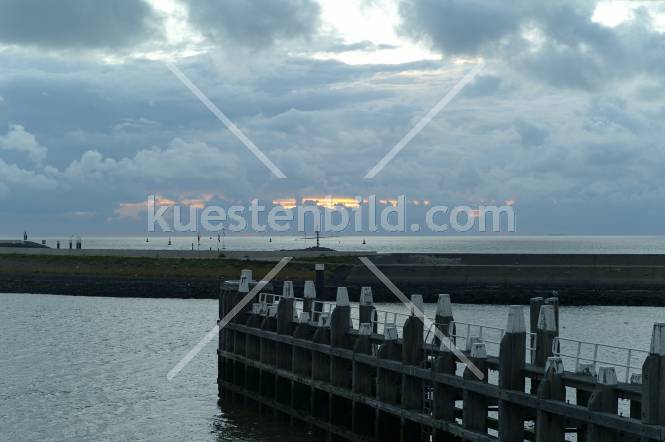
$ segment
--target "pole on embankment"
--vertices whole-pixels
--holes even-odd
[[[641,418],[643,423],[653,425],[665,425],[665,323],[656,323],[653,327],[650,349],[650,352],[643,364],[642,373],[642,395]]]
[[[523,307],[519,305],[512,305],[509,310],[506,331],[500,342],[499,357],[499,388],[523,393],[525,388],[525,380],[523,372],[526,354],[526,331]],[[506,442],[522,442],[524,438],[524,419],[521,408],[507,401],[499,400],[499,440]]]

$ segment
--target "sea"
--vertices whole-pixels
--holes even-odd
[[[157,440],[230,441],[308,441],[317,439],[305,427],[292,427],[282,419],[227,400],[217,401],[216,338],[211,342],[171,381],[166,374],[216,323],[217,302],[213,300],[80,297],[43,294],[0,294],[0,440],[22,441]],[[490,253],[665,253],[665,237],[547,236],[448,236],[376,237],[342,236],[320,240],[323,246],[345,251]],[[665,309],[650,307],[562,307],[560,313],[561,336],[570,340],[564,364],[567,369],[574,369],[576,341],[584,341],[584,351],[593,353],[594,343],[601,343],[602,363],[616,363],[619,378],[628,377],[622,365],[640,366],[644,351],[648,349],[653,323],[665,321]],[[200,245],[197,237],[172,237],[146,237],[82,237],[83,247],[89,249],[152,249],[275,250],[301,248],[313,245],[313,240],[282,236],[265,237],[249,236],[201,237]],[[506,305],[453,305],[455,318],[464,332],[463,323],[484,324],[490,355],[492,327],[504,327],[507,315]],[[29,238],[53,247],[59,239],[63,248],[68,247],[69,237]],[[402,305],[390,304],[377,307],[404,313]],[[425,305],[426,314],[433,316],[435,305]],[[626,348],[631,348],[632,360],[625,360]],[[629,374],[640,372],[633,367]]]
[[[548,253],[595,254],[665,254],[665,236],[574,236],[552,235],[531,236],[523,235],[486,235],[465,236],[449,235],[427,236],[334,236],[323,235],[320,241],[321,246],[341,251],[374,251],[380,253]],[[300,249],[313,246],[317,243],[310,237],[288,236],[206,235],[199,236],[91,237],[80,236],[83,247],[87,249],[118,249],[151,250],[167,249],[180,250],[237,250],[248,251]],[[62,248],[67,248],[71,239],[75,247],[77,237],[48,237],[30,236],[29,239],[39,243],[43,242],[50,247],[56,247],[58,240]]]
[[[318,440],[303,427],[292,427],[284,420],[228,400],[217,401],[216,338],[211,342],[172,380],[167,380],[167,373],[216,323],[217,301],[206,300],[77,297],[42,294],[0,294],[0,439],[9,441],[172,440],[210,441],[306,441]],[[665,310],[661,308],[639,307],[564,307],[560,311],[561,335],[568,338],[642,350],[648,349],[653,322],[665,322]],[[462,323],[484,324],[489,327],[505,327],[507,306],[453,304],[453,312],[462,334],[464,329]],[[402,306],[391,304],[376,307],[404,312]],[[436,306],[427,303],[425,313],[432,316]],[[484,330],[489,343],[492,329]],[[572,363],[569,358],[563,362],[569,370]],[[613,359],[620,363],[621,358],[618,352]]]

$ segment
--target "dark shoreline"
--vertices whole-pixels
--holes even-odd
[[[427,301],[434,302],[438,293],[450,293],[453,302],[475,304],[528,304],[530,298],[536,296],[550,297],[556,291],[562,305],[604,305],[665,306],[665,255],[566,255],[400,254],[374,255],[371,259],[405,294],[422,293]],[[212,258],[156,258],[111,256],[0,254],[0,293],[42,293],[84,296],[217,299],[221,279],[236,279],[241,268],[251,268],[257,276],[265,274],[274,264],[274,259],[234,259]],[[336,286],[348,286],[352,300],[357,300],[361,285],[372,285],[376,302],[390,302],[396,299],[354,256],[322,256],[315,254],[296,258],[284,268],[275,282],[278,293],[282,280],[294,280],[297,292],[304,279],[313,279],[314,262],[326,263],[326,293],[318,298],[334,300]]]

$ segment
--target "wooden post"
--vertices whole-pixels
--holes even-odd
[[[330,418],[330,407],[329,394],[325,391],[313,387],[312,391],[310,408],[311,408],[313,417],[328,421]],[[316,351],[312,351],[312,378],[317,381],[330,382],[330,357],[326,354]],[[326,313],[322,313],[318,319],[316,330],[312,339],[312,343],[330,345],[330,316]]]
[[[292,281],[284,281],[282,296],[277,305],[277,319],[276,330],[278,334],[285,335],[291,335],[293,331],[294,326],[293,322],[294,318],[294,293]],[[292,345],[279,342],[277,346],[276,361],[277,367],[283,369],[290,370],[292,362]]]
[[[544,303],[544,298],[540,297],[535,297],[530,299],[530,320],[529,329],[531,334],[533,335],[537,334],[538,324],[540,313],[541,308]],[[534,341],[530,343],[533,348],[536,348],[537,343],[533,337]],[[531,362],[534,363],[535,361],[535,351],[532,355],[532,359]]]
[[[377,371],[377,399],[388,404],[399,405],[401,401],[401,375],[390,370],[379,368]],[[401,422],[400,418],[389,413],[377,409],[376,414],[376,426],[375,428],[376,440],[386,441],[391,442],[400,440],[400,436]],[[398,340],[398,334],[395,325],[384,324],[384,342],[379,348],[377,354],[377,358],[401,361],[401,349]]]
[[[338,287],[337,294],[336,305],[331,314],[330,329],[331,347],[352,349],[352,342],[348,333],[351,327],[350,307],[347,287]],[[352,389],[352,362],[346,359],[333,356],[330,358],[331,364],[330,372],[331,376],[330,380],[332,385],[348,389]],[[352,427],[352,405],[347,399],[331,394],[330,397],[331,422],[336,425]]]
[[[373,334],[377,332],[377,324],[373,320],[375,309],[373,305],[373,296],[371,287],[362,287],[359,302],[359,323],[367,323],[371,325],[373,324],[372,330]]]
[[[352,428],[353,432],[363,437],[371,438],[374,436],[376,415],[373,408],[361,402],[354,401],[352,405]],[[354,361],[352,373],[353,374],[352,391],[356,393],[371,397],[375,397],[376,391],[376,368]],[[369,355],[373,355],[373,346],[370,339],[372,332],[372,324],[361,322],[359,326],[359,335],[356,341],[353,349],[354,353]]]
[[[218,397],[222,398],[226,392],[221,382],[227,380],[227,372],[228,368],[232,363],[219,353],[228,349],[227,340],[228,329],[220,328],[218,336],[218,374],[217,378],[218,384]],[[218,325],[226,313],[232,300],[233,292],[227,288],[224,280],[220,280],[220,285],[218,309]]]
[[[656,323],[653,327],[650,352],[643,364],[642,373],[642,408],[641,413],[642,423],[653,425],[665,425],[665,323]]]
[[[303,312],[307,312],[310,313],[310,319],[314,320],[312,313],[313,303],[316,298],[316,291],[315,286],[313,281],[309,280],[304,282],[303,299]]]
[[[347,287],[338,287],[335,308],[331,314],[331,345],[335,347],[351,349],[348,333],[351,327],[350,307]]]
[[[598,385],[591,395],[588,406],[589,411],[593,411],[613,414],[617,414],[618,406],[618,395],[616,389],[617,383],[617,379],[614,367],[600,367],[598,373]],[[617,431],[608,429],[591,423],[588,427],[587,440],[590,442],[615,442],[619,440]]]
[[[534,364],[539,367],[544,367],[548,357],[552,356],[552,347],[554,339],[557,335],[556,323],[554,306],[550,305],[543,305],[539,314],[536,336],[536,348]]]
[[[325,264],[315,264],[315,290],[318,296],[320,296],[325,299]]]
[[[559,322],[559,299],[560,298],[556,297],[545,298],[544,303],[547,305],[552,305],[554,309],[557,334],[558,335],[560,329]]]
[[[451,322],[454,322],[451,302],[449,294],[439,294],[435,319],[435,327],[443,336],[450,337],[449,328]],[[434,346],[439,346],[442,342],[436,334],[435,335],[432,342]],[[454,339],[451,339],[451,343],[454,343]]]
[[[565,401],[566,391],[562,376],[564,372],[563,362],[560,357],[549,357],[546,362],[545,375],[539,387],[538,394],[538,399],[548,400]],[[558,415],[548,413],[539,408],[537,412],[536,433],[536,442],[562,442],[565,440],[564,419]]]
[[[512,305],[509,310],[506,331],[500,342],[499,361],[499,388],[517,391],[523,393],[525,388],[525,381],[523,370],[525,365],[526,341],[526,331],[523,308],[518,305]],[[507,442],[522,442],[524,438],[524,420],[521,408],[506,401],[499,401],[499,440]]]
[[[411,314],[407,319],[403,326],[402,349],[402,364],[421,367],[424,360],[423,342],[424,338],[423,309],[423,299],[421,294],[415,294],[411,296]],[[402,409],[422,411],[423,405],[423,383],[421,379],[413,377],[407,375],[403,375],[402,382]],[[422,429],[420,424],[407,420],[403,420],[401,427],[401,441],[420,441],[422,437]]]
[[[468,390],[464,390],[463,395],[463,426],[468,429],[485,434],[487,430],[487,398],[480,394]],[[484,375],[483,379],[481,382],[472,371],[468,367],[464,369],[463,379],[467,381],[473,381],[486,383],[488,371],[486,358],[487,359],[485,344],[481,342],[475,342],[472,346],[469,359]]]
[[[578,376],[588,377],[594,379],[596,376],[595,368],[593,363],[579,362],[575,371]],[[592,392],[578,388],[576,390],[576,405],[587,407]],[[586,442],[587,438],[587,428],[586,424],[582,423],[578,425],[577,442]]]
[[[435,383],[433,393],[432,415],[435,419],[439,419],[453,423],[455,422],[455,399],[461,393],[456,389],[439,383]],[[433,371],[446,374],[455,375],[456,371],[456,358],[449,348],[442,343],[440,349],[441,350],[432,367]],[[447,432],[435,429],[433,435],[433,442],[449,442],[458,441],[459,439]]]
[[[536,363],[536,357],[538,345],[537,335],[538,327],[538,322],[541,308],[544,303],[544,298],[540,297],[535,297],[530,299],[530,321],[529,325],[530,333],[529,338],[531,341],[531,348],[536,349],[531,354],[531,363],[535,365]],[[533,376],[530,380],[530,393],[534,395],[537,394],[538,384],[538,379]]]
[[[276,330],[278,334],[285,335],[291,335],[293,331],[294,326],[293,322],[294,318],[294,293],[292,281],[285,281],[283,284],[282,296],[277,305],[277,317]],[[275,377],[275,399],[280,403],[291,406],[292,402],[293,385],[291,380],[278,376]],[[293,348],[291,344],[278,342],[276,346],[276,354],[275,356],[277,368],[289,371],[292,371],[293,352]]]
[[[238,286],[238,290],[233,299],[233,305],[230,306],[229,311],[239,303],[244,297],[249,292],[252,281],[252,269],[242,269],[241,273]],[[232,320],[234,322],[241,323],[245,323],[247,316],[248,307],[246,306],[238,312]]]
[[[295,346],[293,350],[293,359],[292,366],[295,373],[310,377],[312,372],[312,358],[311,351],[307,349]],[[293,333],[294,338],[308,340],[312,340],[314,334],[315,328],[310,322],[310,313],[306,312],[301,312]]]
[[[282,296],[278,304],[277,317],[277,334],[291,334],[292,330],[294,315],[294,298],[293,285],[292,281],[284,281]]]
[[[292,355],[292,369],[295,374],[300,375],[306,378],[310,378],[312,374],[312,351],[294,345]],[[311,414],[311,408],[312,388],[307,385],[293,381],[291,395],[292,400],[291,407],[297,410],[301,410],[307,414]],[[294,338],[311,340],[314,333],[314,326],[310,324],[310,312],[301,312],[293,333]]]

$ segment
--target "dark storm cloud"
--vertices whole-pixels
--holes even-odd
[[[275,40],[309,37],[316,32],[319,22],[320,6],[314,0],[284,0],[280,1],[264,0],[245,1],[229,0],[186,0],[189,12],[190,22],[202,33],[215,41],[224,45],[239,45],[244,47],[261,48],[271,46]]]
[[[481,56],[489,60],[497,60],[513,70],[557,87],[590,90],[597,90],[612,81],[646,73],[660,76],[665,65],[665,39],[651,27],[650,16],[646,10],[637,10],[634,18],[612,29],[592,20],[595,2],[557,0],[550,2],[481,2],[474,0],[403,0],[400,5],[401,29],[406,35],[425,42],[447,56]],[[536,40],[525,38],[526,33],[530,33]]]
[[[0,5],[0,42],[10,44],[36,46],[58,49],[79,48],[116,48],[134,45],[155,36],[157,30],[156,19],[153,9],[142,0],[119,0],[109,1],[87,0],[64,0],[52,1],[30,0],[1,0]]]
[[[413,0],[401,2],[400,12],[405,23],[402,29],[409,35],[429,41],[433,47],[447,54],[473,54],[485,49],[486,45],[497,41],[504,36],[512,34],[518,29],[519,19],[504,2],[490,2],[475,0]]]

